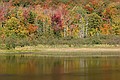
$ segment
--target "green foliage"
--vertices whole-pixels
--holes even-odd
[[[95,28],[93,29],[99,28],[100,24],[101,26],[102,21],[101,17],[97,14],[95,13],[91,13],[93,14],[89,14],[88,17],[88,27],[91,28]]]
[[[18,19],[14,17],[12,17],[7,21],[5,26],[10,30],[13,30],[18,28],[18,26],[20,23]]]
[[[30,11],[28,21],[30,24],[34,24],[36,16],[36,14],[34,12]]]
[[[20,22],[17,18],[13,17],[11,17],[7,22],[6,20],[5,29],[5,34],[8,36],[13,35],[11,34],[16,34],[16,31],[19,27]]]
[[[26,31],[27,31],[23,24],[20,23],[22,22],[18,21],[20,20],[14,17],[12,17],[6,21],[4,28],[4,32],[6,36],[16,35],[20,37],[24,37],[28,34],[27,33]]]
[[[16,46],[15,42],[16,43],[17,36],[13,35],[9,36],[11,37],[6,37],[5,40],[5,45],[7,49],[14,49]]]
[[[103,44],[116,45],[120,45],[120,36],[118,35],[100,35],[99,38],[101,39],[102,43]]]

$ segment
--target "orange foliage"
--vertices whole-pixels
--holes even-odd
[[[103,27],[100,27],[101,32],[102,34],[106,34],[107,35],[111,33],[112,29],[113,28],[109,25],[111,24],[103,24]]]
[[[64,16],[67,15],[68,11],[67,8],[70,7],[66,4],[62,4],[62,2],[59,7],[60,7],[61,11]]]
[[[28,26],[28,29],[29,33],[33,33],[37,31],[38,27],[39,26],[35,26],[31,24]]]
[[[90,12],[92,12],[94,9],[87,5],[84,7],[84,8]]]
[[[97,5],[99,3],[95,0],[94,0],[89,1],[93,4],[91,5]]]
[[[43,6],[43,9],[49,9],[50,3],[53,1],[51,0],[46,0]]]
[[[112,16],[117,14],[117,9],[115,8],[109,7],[105,9],[103,13],[102,13],[104,17],[108,18]]]

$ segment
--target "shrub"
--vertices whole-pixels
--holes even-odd
[[[12,37],[9,37],[5,38],[5,45],[7,49],[14,49],[16,46],[16,39],[13,35]]]

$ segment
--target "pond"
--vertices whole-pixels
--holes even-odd
[[[23,55],[19,56],[13,55],[4,55],[0,56],[0,80],[120,80],[120,57],[115,56],[105,57],[68,57],[64,57],[44,56],[27,56]]]

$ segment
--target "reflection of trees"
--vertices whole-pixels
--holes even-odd
[[[63,75],[69,73],[75,73],[82,74],[86,74],[85,78],[86,77],[87,77],[92,80],[94,80],[96,79],[92,76],[90,75],[97,74],[105,74],[103,75],[99,77],[103,77],[100,79],[104,79],[104,80],[108,79],[110,79],[111,78],[107,78],[107,77],[108,77],[105,73],[108,71],[113,70],[114,72],[117,68],[118,70],[120,66],[119,60],[120,60],[119,58],[106,58],[108,57],[100,58],[94,58],[96,57],[90,58],[59,58],[43,57],[21,57],[13,56],[15,57],[11,56],[7,57],[2,56],[0,59],[0,74],[23,74],[21,75],[28,74],[34,75],[38,74],[36,75],[45,74],[51,74],[52,76],[51,75],[52,80],[57,80],[55,79],[62,80],[63,78],[62,74]],[[106,77],[105,79],[104,78]]]
[[[52,76],[52,80],[62,80],[63,68],[63,67],[60,60],[58,60],[53,63],[52,73],[53,75]]]

